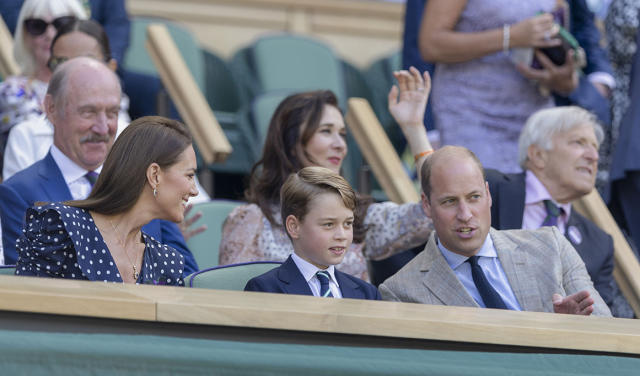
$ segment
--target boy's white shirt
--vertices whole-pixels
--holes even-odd
[[[290,255],[309,286],[314,296],[320,296],[320,283],[316,276],[316,274],[320,269],[314,265],[303,259],[295,253]],[[335,277],[335,266],[331,265],[325,270],[329,273],[330,277],[329,287],[334,298],[342,298],[341,290]]]

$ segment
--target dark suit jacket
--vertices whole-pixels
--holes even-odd
[[[613,242],[612,237],[576,211],[572,210],[566,227],[575,226],[582,236],[582,241],[578,243],[571,237],[565,235],[581,257],[593,282],[596,289],[606,303],[610,306],[614,296],[611,286],[613,266]],[[492,227],[502,230],[511,229],[521,229],[525,204],[525,173],[515,174],[504,174],[495,170],[488,170],[486,172],[492,199],[491,213],[492,217]]]
[[[253,291],[277,293],[305,295],[313,296],[308,284],[290,255],[287,260],[281,265],[257,277],[252,278],[245,286],[245,291]],[[382,300],[376,287],[351,275],[341,272],[336,269],[335,276],[341,291],[343,298],[378,300]]]
[[[46,157],[27,168],[17,173],[0,185],[0,212],[2,223],[2,239],[6,264],[15,264],[17,260],[16,241],[20,236],[25,220],[26,209],[38,201],[51,202],[61,202],[73,199],[61,172],[51,154],[49,152]],[[143,231],[161,243],[169,245],[174,248],[184,256],[185,265],[184,272],[186,276],[198,270],[194,257],[188,249],[179,228],[176,224],[163,220],[153,220],[143,227]]]
[[[555,96],[556,104],[561,105],[568,105],[575,104],[595,113],[603,124],[610,124],[610,104],[608,99],[602,97],[586,76],[594,72],[604,72],[614,74],[606,52],[600,45],[600,34],[594,22],[594,15],[588,7],[585,0],[568,0],[570,11],[570,30],[584,50],[587,58],[587,66],[583,69],[585,76],[581,76],[578,88],[567,97]],[[404,37],[402,55],[404,69],[414,65],[421,71],[427,70],[433,75],[434,65],[423,60],[419,51],[418,44],[419,31],[426,0],[407,0],[406,7]],[[432,124],[431,120],[425,117],[425,124]],[[430,105],[425,116],[430,115]]]

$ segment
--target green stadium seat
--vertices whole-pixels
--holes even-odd
[[[255,262],[227,265],[200,271],[192,274],[185,279],[185,287],[216,289],[223,290],[228,290],[243,291],[246,284],[251,278],[258,276],[280,265],[280,262]]]
[[[161,23],[166,25],[186,64],[203,93],[205,93],[205,77],[203,57],[196,39],[190,31],[184,27],[163,18],[149,17],[131,17],[131,25],[130,44],[124,59],[123,68],[129,71],[146,74],[158,77],[158,73],[149,55],[145,46],[147,31],[147,26],[151,23]]]
[[[205,269],[217,266],[219,258],[219,246],[222,235],[222,226],[228,215],[232,210],[243,203],[238,201],[218,200],[214,200],[204,203],[195,204],[191,211],[193,213],[202,212],[202,217],[193,224],[192,228],[196,228],[206,223],[207,228],[205,231],[190,238],[187,242],[187,246],[192,253],[200,269]]]

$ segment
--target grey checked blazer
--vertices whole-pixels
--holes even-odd
[[[577,252],[560,232],[554,227],[544,227],[537,230],[505,230],[499,231],[491,228],[490,234],[502,266],[513,291],[522,309],[528,311],[553,312],[552,295],[556,293],[566,296],[586,289],[595,301],[593,314],[600,316],[611,316],[609,309],[593,286],[584,264]],[[436,245],[435,231],[430,237],[425,249],[393,276],[378,287],[384,300],[443,305],[479,307],[475,301],[461,284]]]

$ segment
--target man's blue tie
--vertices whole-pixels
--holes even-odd
[[[544,205],[547,212],[547,215],[543,221],[542,226],[557,226],[558,222],[558,217],[564,214],[564,210],[555,205],[551,200],[544,200]]]
[[[328,272],[326,271],[319,271],[315,274],[320,283],[320,296],[323,297],[333,297],[333,296],[329,287],[329,283],[330,277]]]
[[[84,176],[89,182],[91,186],[92,188],[97,180],[99,174],[94,171],[88,171]]]
[[[493,288],[487,279],[481,267],[478,263],[479,256],[473,256],[467,259],[471,266],[472,277],[480,295],[486,307],[491,308],[508,309],[501,297]]]

